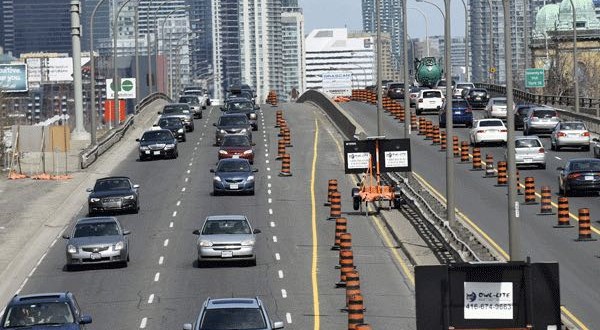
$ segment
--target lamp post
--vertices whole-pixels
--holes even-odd
[[[410,120],[411,116],[410,110],[409,87],[409,82],[408,84],[409,77],[408,70],[409,72],[408,49],[408,41],[409,37],[408,33],[407,14],[407,1],[405,1],[402,6],[403,26],[403,69],[404,91],[404,133],[404,138],[410,138],[411,130]],[[414,45],[412,46],[413,56],[413,62],[414,60]]]
[[[452,89],[451,58],[451,26],[450,22],[451,16],[450,0],[444,0],[445,8],[445,26],[444,31],[445,53],[445,60],[446,92],[446,109],[445,113],[446,125],[446,134],[448,137],[446,141],[446,181],[447,217],[446,219],[450,227],[455,226],[455,207],[454,184],[455,179],[454,174],[454,160],[452,148],[453,126],[452,95]]]
[[[139,71],[140,73],[139,58],[139,40],[138,42],[139,34],[139,0],[137,0],[137,3],[134,9],[134,44],[135,52],[134,50],[135,58],[135,65],[136,87],[136,105],[139,104],[140,98],[140,76]]]
[[[416,0],[416,2],[421,2],[429,4],[433,6],[435,6],[442,16],[442,18],[445,18],[445,15],[443,10],[436,4],[432,2],[425,0]]]
[[[492,69],[496,67],[494,67],[493,40],[493,18],[494,12],[492,2],[492,0],[488,0],[488,4],[490,9],[489,32],[489,65],[488,72],[489,82],[492,83],[494,82],[494,73]],[[506,30],[509,31],[511,30]]]
[[[573,14],[572,13],[573,44],[573,48],[572,52],[573,62],[573,71],[575,102],[575,112],[578,113],[580,112],[579,91],[579,84],[577,74],[577,27],[576,9],[573,0],[569,0],[571,5]]]
[[[74,106],[75,110],[75,126],[72,138],[75,140],[81,140],[86,141],[89,137],[85,129],[83,122],[83,94],[81,66],[81,25],[80,21],[81,5],[80,0],[71,0],[70,3],[71,38],[72,42],[73,66]]]
[[[468,18],[468,11],[467,6],[465,0],[461,0],[462,3],[464,8],[465,18],[465,56],[464,54],[465,60],[465,72],[466,80],[468,81],[472,81],[470,80],[469,63],[469,39]]]
[[[113,78],[114,104],[113,109],[115,112],[115,127],[119,126],[120,120],[120,111],[119,106],[118,91],[120,87],[120,83],[118,74],[117,59],[118,55],[117,53],[118,29],[117,31],[118,23],[118,17],[121,11],[131,0],[126,0],[118,9],[114,14],[113,31],[113,67],[114,71]]]
[[[90,120],[91,145],[97,145],[97,139],[96,135],[97,131],[97,112],[96,105],[97,107],[95,92],[95,67],[94,44],[94,21],[96,12],[99,8],[106,0],[99,0],[92,12],[90,19],[90,80],[91,78],[90,85],[91,85],[90,98],[91,107]]]
[[[422,15],[425,20],[426,24],[425,25],[426,47],[426,52],[428,58],[430,56],[429,37],[429,33],[428,28],[430,23],[429,20],[428,16],[419,8],[415,7],[408,7],[408,9],[416,10],[417,11]]]
[[[382,73],[382,48],[381,31],[381,27],[380,8],[381,4],[379,0],[375,0],[376,30],[376,46],[377,56],[376,60],[377,66],[376,82],[377,88],[376,93],[377,91],[377,136],[380,137],[382,136],[381,132],[382,120]]]

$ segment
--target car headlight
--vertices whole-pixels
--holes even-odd
[[[247,181],[254,181],[254,176],[252,175],[247,177]]]
[[[184,129],[182,128],[180,128],[180,130],[179,128],[177,132],[180,133],[184,133]]]
[[[124,242],[122,241],[117,242],[114,246],[114,250],[116,251],[119,251],[123,249],[124,247]]]
[[[229,153],[225,150],[219,150],[219,154],[225,155]]]
[[[251,150],[247,150],[242,153],[244,154],[251,154],[254,152]]]
[[[140,146],[139,149],[145,151],[145,150],[149,150],[149,147],[147,146]]]
[[[247,128],[246,130],[245,128],[241,130],[241,133],[246,133],[247,132]]]
[[[218,133],[225,134],[226,134],[226,131],[222,129],[218,131],[220,132]]]
[[[165,147],[165,149],[173,149],[175,146],[175,144],[166,144]]]
[[[213,242],[211,241],[205,240],[201,240],[199,244],[202,247],[209,247],[213,246]]]
[[[71,254],[73,254],[77,253],[77,248],[73,245],[69,244],[67,247],[67,252]]]
[[[254,246],[255,244],[255,240],[244,240],[246,241],[242,241],[241,244],[243,246]]]
[[[221,178],[218,176],[214,176],[214,181],[221,182]]]
[[[136,197],[133,195],[129,195],[122,197],[127,200],[132,200]]]
[[[98,202],[101,200],[98,198],[90,198],[89,201],[93,203]]]
[[[257,117],[255,113],[251,113],[250,115],[250,119],[256,119],[256,117]]]

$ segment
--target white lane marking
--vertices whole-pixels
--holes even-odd
[[[187,170],[187,174],[190,174],[191,171],[189,170]]]
[[[185,180],[185,182],[188,182],[189,178],[186,177]]]
[[[191,167],[193,163],[192,164],[191,162],[187,165]]]
[[[279,262],[280,258],[280,254],[279,253],[275,253],[275,257],[277,261],[278,260]]]
[[[268,198],[268,202],[269,204],[272,203],[272,199],[270,198]]]
[[[184,192],[186,191],[186,189],[184,186],[181,191]]]
[[[145,317],[143,318],[142,319],[140,325],[140,329],[142,329],[146,328],[147,320],[147,318]]]
[[[267,169],[267,171],[270,171],[271,170],[268,166]]]
[[[177,201],[176,205],[179,206],[181,205],[181,201]]]
[[[57,238],[55,238],[51,244],[50,247],[51,248],[56,244],[57,240]],[[0,229],[4,229],[4,227],[0,227]]]
[[[273,236],[273,242],[277,242],[277,236]]]
[[[200,145],[200,142],[197,142],[196,145]]]
[[[291,314],[290,313],[286,313],[286,320],[288,324],[291,324],[292,322]]]
[[[268,188],[271,188],[272,187],[271,183],[269,183],[267,184]],[[270,177],[269,178],[270,180]]]
[[[559,157],[555,156],[556,159],[559,160],[563,160]]]
[[[172,215],[172,217],[176,217],[177,215],[177,211],[174,211]]]
[[[281,290],[282,296],[283,298],[287,298],[287,291],[284,289]]]
[[[267,193],[268,193],[270,196],[272,192],[271,189],[268,189]]]
[[[275,222],[271,221],[270,224],[271,227],[275,227]]]
[[[268,159],[264,161],[266,162],[264,163],[269,164],[269,160]]]
[[[154,300],[154,294],[151,294],[148,299],[148,304],[152,304]]]
[[[282,270],[278,270],[278,277],[281,279],[285,278],[284,277],[283,271]]]
[[[169,239],[165,239],[163,246],[166,247],[167,247],[169,243]]]
[[[162,265],[164,262],[164,256],[160,256],[158,263],[160,265]]]
[[[269,147],[268,146],[268,144],[265,144],[265,148]],[[266,138],[265,141],[266,143]]]
[[[194,157],[190,158],[190,162],[193,162],[194,158],[192,158]]]
[[[273,210],[271,209],[269,209],[269,214],[272,215],[273,214]]]
[[[158,282],[160,278],[160,272],[158,272],[155,274],[154,281],[154,282]]]
[[[270,181],[271,177],[270,174],[269,176],[268,174],[267,179],[269,179]],[[270,188],[270,183],[269,186]]]
[[[173,228],[174,224],[175,223],[171,222],[170,221],[169,228]]]
[[[197,147],[194,147],[195,152],[197,149]]]
[[[267,153],[265,153],[265,158],[268,158],[269,156],[269,154]]]

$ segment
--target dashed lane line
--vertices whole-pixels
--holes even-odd
[[[165,239],[164,243],[163,244],[164,247],[167,247],[169,243],[169,239]]]
[[[148,299],[147,303],[150,304],[152,304],[154,300],[155,295],[153,294],[151,294]]]
[[[280,261],[281,258],[279,253],[275,253],[275,259],[278,261]]]
[[[281,279],[285,278],[284,277],[283,271],[282,270],[278,270],[278,277]]]
[[[286,320],[288,324],[292,324],[292,320],[291,315],[290,313],[286,313]]]
[[[147,318],[145,317],[143,318],[141,319],[143,320],[141,320],[139,328],[141,329],[145,329],[147,324]]]
[[[157,272],[154,277],[154,282],[158,282],[160,278],[160,272]]]
[[[164,263],[164,256],[160,256],[159,259],[158,264],[161,265]]]
[[[281,289],[281,293],[283,298],[287,298],[288,294],[287,296],[287,291],[285,289]]]
[[[277,236],[273,236],[273,242],[277,243],[278,239],[277,241]]]

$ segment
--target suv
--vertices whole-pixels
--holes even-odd
[[[250,123],[254,132],[258,129],[257,122],[257,115],[255,109],[256,108],[253,102],[245,98],[237,97],[226,100],[225,105],[221,108],[226,114],[241,113],[247,116]]]
[[[404,83],[392,82],[394,83],[389,83],[387,86],[387,95],[389,98],[396,99],[404,99],[404,93],[405,87]]]
[[[489,98],[489,94],[486,89],[473,88],[475,89],[470,89],[466,95],[465,98],[470,104],[473,109],[481,109],[485,108],[488,102]]]
[[[230,298],[214,299],[208,298],[204,303],[195,323],[184,324],[183,329],[186,330],[234,329],[245,330],[249,329],[256,330],[263,330],[284,329],[284,322],[273,322],[269,317],[265,307],[261,300],[257,297],[253,298]]]
[[[74,296],[71,292],[63,292],[59,293],[44,293],[25,295],[15,295],[7,305],[4,314],[0,323],[0,329],[14,329],[18,328],[37,329],[54,329],[77,330],[86,329],[85,325],[92,323],[92,318],[88,315],[82,315],[81,310]]]
[[[529,135],[535,132],[540,133],[551,133],[559,122],[558,113],[555,109],[548,107],[541,106],[543,107],[538,107],[530,108],[524,120],[524,135]]]
[[[194,116],[194,118],[198,119],[202,119],[203,114],[202,110],[207,108],[206,107],[206,101],[205,99],[203,104],[199,96],[195,95],[183,95],[178,98],[178,103],[185,103],[189,104]]]
[[[173,116],[179,117],[182,121],[188,132],[194,132],[194,127],[193,116],[191,108],[189,104],[185,103],[171,103],[165,105],[162,110],[158,112],[159,115],[164,116],[175,117]]]
[[[437,111],[437,110],[441,109],[444,99],[443,95],[441,91],[436,89],[422,89],[417,97],[415,109],[416,115],[421,115],[422,112],[426,110],[433,110]]]
[[[239,114],[225,114],[219,117],[218,122],[212,125],[216,127],[215,138],[215,145],[219,146],[223,140],[224,136],[230,134],[243,135],[247,136],[250,142],[252,142],[252,128],[250,122],[245,114]]]

